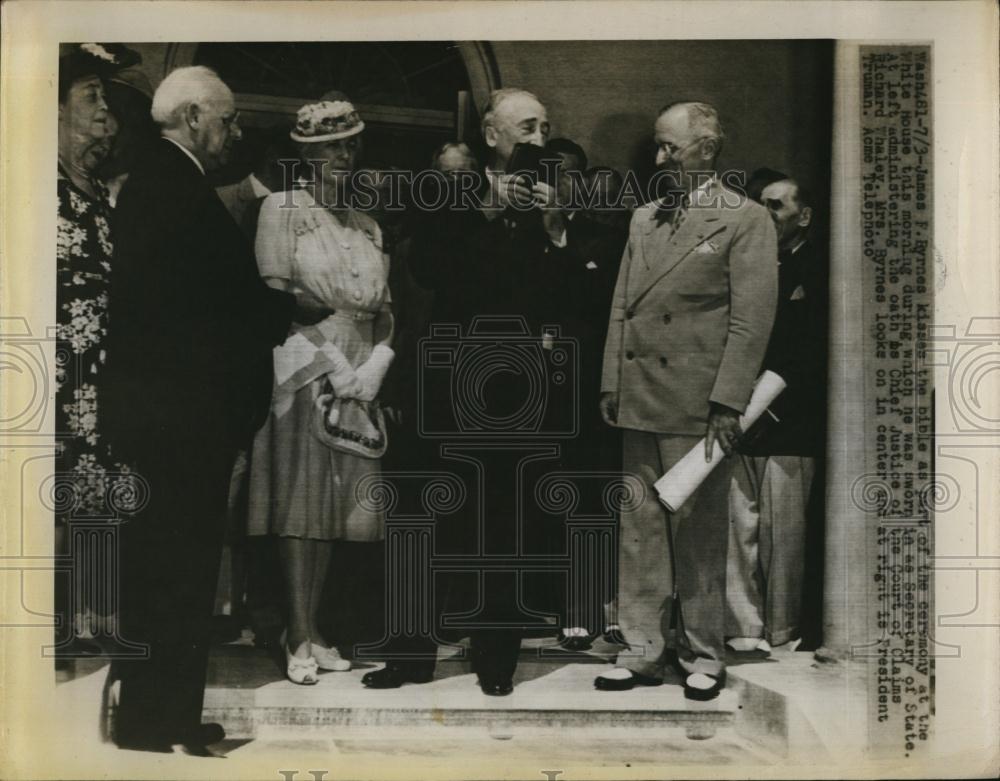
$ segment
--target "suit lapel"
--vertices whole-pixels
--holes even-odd
[[[239,182],[237,189],[237,197],[244,204],[248,204],[257,198],[256,197],[249,175]]]
[[[650,272],[653,263],[651,259],[655,258],[662,242],[658,240],[665,238],[662,234],[668,234],[670,230],[658,221],[659,208],[650,210],[642,226],[641,238],[643,265],[641,278]]]
[[[726,225],[721,219],[718,209],[699,207],[694,207],[689,209],[682,224],[675,234],[671,237],[669,224],[663,223],[657,227],[655,213],[651,219],[651,228],[644,234],[643,253],[646,264],[646,272],[640,280],[635,290],[631,304],[635,303],[667,274],[686,258],[701,244],[725,229]]]

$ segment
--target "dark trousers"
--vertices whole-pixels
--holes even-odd
[[[579,528],[576,539],[566,539],[565,522],[558,525],[557,532],[560,536],[559,553],[578,558],[581,563],[574,568],[575,575],[568,580],[566,592],[559,592],[557,605],[563,616],[560,626],[584,628],[594,634],[602,632],[607,624],[614,623],[613,607],[617,592],[617,556],[620,525],[619,508],[623,475],[621,430],[585,417],[579,434],[574,441],[564,444],[566,469],[573,474],[579,499],[575,514],[592,518],[594,523],[584,532]]]
[[[386,540],[381,544],[383,564],[380,568],[384,586],[379,591],[382,602],[373,608],[384,616],[381,638],[376,642],[364,644],[354,650],[358,658],[384,659],[392,664],[412,670],[415,676],[431,675],[435,668],[439,640],[444,640],[439,622],[448,587],[442,578],[434,578],[421,558],[411,549],[406,549],[407,523],[396,524],[392,515],[386,518]],[[402,410],[402,420],[386,417],[389,446],[381,461],[382,477],[392,485],[398,501],[392,511],[399,517],[424,517],[426,513],[423,497],[425,481],[420,475],[426,465],[436,465],[437,451],[435,444],[420,438],[416,422],[417,410],[413,404],[404,404]],[[421,582],[424,587],[414,587],[414,580]]]
[[[558,622],[560,611],[547,596],[564,576],[557,566],[545,563],[560,558],[564,548],[554,540],[556,527],[564,540],[561,519],[543,506],[553,500],[543,498],[545,477],[565,469],[559,444],[544,437],[526,438],[522,443],[455,446],[451,454],[478,467],[479,504],[472,502],[444,545],[451,546],[458,558],[468,557],[478,582],[474,588],[462,587],[470,579],[461,573],[450,580],[446,622],[454,623],[456,614],[461,615],[471,637],[473,670],[482,677],[510,677],[516,669],[522,637],[528,632],[556,632],[556,628],[545,620],[554,614]],[[497,567],[497,559],[508,563]]]
[[[224,535],[227,494],[234,453],[230,447],[205,439],[196,440],[169,436],[148,436],[132,461],[149,485],[149,501],[145,508],[122,525],[121,544],[122,634],[127,641],[147,644],[148,657],[115,661],[116,674],[122,682],[116,722],[117,742],[184,742],[200,724],[215,593]]]
[[[391,636],[381,647],[386,656],[396,663],[427,674],[435,668],[437,640],[452,640],[467,636],[471,639],[471,659],[474,672],[484,678],[511,677],[516,669],[522,638],[527,630],[545,630],[544,616],[550,606],[538,595],[552,587],[532,589],[532,578],[518,571],[525,554],[537,560],[550,533],[540,528],[533,486],[540,473],[560,468],[552,445],[454,444],[443,457],[438,443],[433,443],[415,463],[434,463],[435,470],[456,475],[468,490],[463,504],[453,512],[434,517],[433,555],[438,565],[426,574],[431,586],[429,592],[393,594],[388,608],[404,615],[426,615],[428,599],[433,603],[429,632],[412,632]],[[392,545],[393,521],[387,521],[388,544]],[[561,575],[535,572],[535,581]],[[390,556],[385,566],[400,566]],[[400,492],[401,507],[406,493]],[[402,627],[404,619],[394,623]]]

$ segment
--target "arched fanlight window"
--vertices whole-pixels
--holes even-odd
[[[188,64],[203,64],[213,68],[234,89],[243,127],[251,129],[291,122],[299,107],[333,89],[347,93],[366,121],[365,156],[368,166],[424,167],[431,151],[443,142],[475,135],[478,121],[476,109],[500,82],[488,43],[473,42],[423,41],[331,41],[327,42],[234,42],[173,45],[167,55],[166,69]]]
[[[338,89],[348,94],[355,103],[391,107],[454,112],[456,93],[469,90],[469,81],[462,58],[455,43],[448,42],[351,42],[208,43],[198,46],[195,62],[213,67],[238,93],[258,94],[307,100],[316,99],[329,90]]]

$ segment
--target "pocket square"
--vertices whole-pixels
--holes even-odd
[[[712,254],[718,252],[718,248],[714,242],[710,241],[706,241],[696,246],[694,251],[698,254]]]
[[[792,293],[789,300],[795,301],[804,299],[806,295],[805,291],[802,285],[798,285]]]
[[[598,268],[597,264],[593,261],[588,261],[585,266],[588,270],[594,270]]]

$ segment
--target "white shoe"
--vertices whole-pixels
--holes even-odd
[[[294,656],[285,646],[285,650],[287,666],[286,673],[288,679],[294,683],[301,685],[313,685],[318,683],[318,675],[317,662],[315,658],[311,657],[305,659]]]
[[[287,633],[282,632],[281,641],[286,657],[286,675],[290,681],[299,685],[315,685],[318,681],[318,664],[316,658],[311,655],[306,658],[294,656],[287,646]]]
[[[319,669],[330,671],[349,671],[352,665],[350,661],[342,658],[336,648],[327,648],[315,642],[311,642],[311,650],[312,654],[315,659]]]
[[[94,629],[97,627],[97,618],[88,607],[84,612],[75,614],[74,619],[74,634],[77,639],[91,641],[95,639]]]
[[[769,656],[772,649],[768,642],[764,638],[734,637],[726,641],[725,644],[731,650],[738,653],[748,653],[759,652]]]

